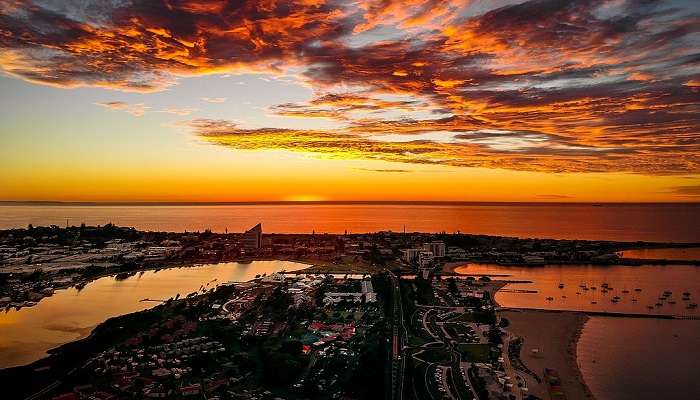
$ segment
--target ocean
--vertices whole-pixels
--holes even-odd
[[[208,229],[217,232],[240,232],[261,222],[265,232],[284,233],[361,233],[387,230],[417,232],[451,232],[538,238],[673,242],[700,242],[700,204],[580,204],[558,203],[443,203],[421,204],[251,204],[229,205],[81,205],[43,204],[21,205],[6,203],[0,206],[0,229],[54,224],[59,226],[87,224],[92,225],[112,223],[122,226],[132,226],[141,230],[166,231],[201,231]]]

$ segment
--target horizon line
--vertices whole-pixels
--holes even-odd
[[[519,205],[604,205],[639,205],[672,204],[700,205],[700,201],[564,201],[560,200],[518,201],[480,201],[438,200],[311,200],[307,201],[297,200],[232,201],[77,201],[45,200],[0,200],[0,206],[25,205],[68,206],[206,206],[219,205],[223,206],[260,205]]]

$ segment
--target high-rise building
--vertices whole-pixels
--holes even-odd
[[[446,247],[445,243],[441,242],[428,242],[430,243],[425,243],[423,246],[423,250],[426,251],[432,252],[434,257],[438,258],[446,256],[445,255]]]
[[[421,251],[419,254],[419,264],[420,268],[430,268],[435,258],[433,253],[429,251]]]
[[[422,250],[421,249],[417,249],[409,248],[411,249],[406,249],[402,250],[402,260],[408,263],[411,263],[416,260],[417,260],[419,255]]]
[[[262,228],[260,223],[248,230],[243,234],[243,247],[248,250],[253,250],[261,248],[262,240]]]

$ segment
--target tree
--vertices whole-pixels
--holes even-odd
[[[494,325],[492,325],[489,330],[488,333],[489,341],[493,344],[501,344],[502,342],[501,332],[499,328]]]
[[[288,354],[294,357],[297,357],[301,355],[303,351],[303,342],[295,340],[287,341],[281,344],[280,351]]]
[[[268,384],[276,386],[286,386],[293,382],[297,378],[301,371],[303,366],[299,359],[288,354],[284,353],[267,353],[264,358],[264,370],[265,368],[264,378]]]
[[[457,286],[455,278],[450,278],[448,281],[448,290],[452,293],[454,294],[458,292],[458,286]]]

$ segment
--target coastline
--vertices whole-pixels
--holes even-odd
[[[578,344],[581,338],[584,329],[590,318],[587,314],[582,323],[579,324],[576,330],[576,332],[569,344],[569,352],[571,359],[573,363],[573,368],[576,372],[579,382],[583,389],[589,399],[595,399],[595,397],[590,389],[583,376],[580,366],[578,362]]]
[[[583,313],[567,311],[554,312],[523,309],[511,309],[498,312],[511,323],[506,329],[516,336],[523,338],[523,344],[520,355],[523,364],[540,378],[540,383],[527,374],[530,392],[542,398],[550,398],[548,385],[544,377],[544,367],[556,370],[559,375],[564,393],[567,400],[586,400],[595,399],[584,380],[578,365],[576,348],[585,325],[589,317]]]
[[[8,305],[0,309],[6,311],[12,308],[18,311],[25,308],[32,308],[58,292],[71,289],[79,284],[88,285],[93,282],[106,277],[115,277],[121,273],[126,273],[130,276],[149,271],[155,271],[192,268],[215,264],[256,262],[261,261],[270,261],[291,262],[299,264],[299,269],[289,270],[285,273],[292,274],[323,274],[327,273],[346,274],[361,274],[376,273],[378,270],[369,270],[365,265],[357,266],[338,265],[328,262],[306,258],[260,257],[256,258],[205,262],[198,260],[187,261],[179,260],[163,263],[146,265],[126,272],[113,269],[86,277],[80,281],[60,286],[56,286],[51,296],[47,296],[37,301],[32,305],[19,307]],[[31,366],[51,357],[59,349],[72,343],[80,342],[89,337],[97,327],[106,322],[109,318],[97,324],[79,330],[78,336],[68,342],[61,344],[49,349],[39,358],[27,363],[16,364],[0,367],[0,371]],[[128,313],[109,317],[115,318],[132,313]],[[156,304],[147,311],[157,306]]]
[[[317,262],[309,259],[301,259],[278,257],[257,257],[255,258],[238,258],[215,260],[174,260],[150,264],[144,264],[143,266],[125,271],[112,267],[98,273],[83,277],[79,280],[64,284],[53,286],[53,293],[47,295],[36,301],[31,305],[14,305],[10,303],[4,306],[0,307],[0,311],[14,308],[18,310],[22,308],[30,308],[35,306],[46,298],[50,297],[57,291],[85,286],[99,279],[107,277],[115,277],[120,274],[127,274],[131,276],[138,273],[171,269],[199,267],[205,265],[213,264],[234,263],[244,264],[257,261],[274,261],[293,262],[299,264],[305,265],[305,267],[298,270],[290,271],[286,271],[289,273],[293,272],[314,274],[323,273],[322,269],[328,265],[321,261]],[[348,272],[342,271],[338,273],[372,273],[370,272]],[[4,272],[0,266],[0,273]]]
[[[456,272],[456,269],[462,266],[467,266],[469,262],[465,261],[460,261],[458,262],[449,262],[444,264],[442,268],[442,274],[445,275],[463,275]]]

